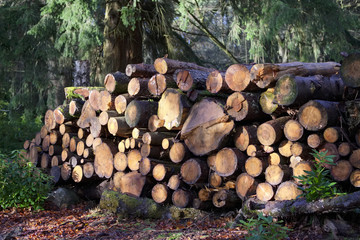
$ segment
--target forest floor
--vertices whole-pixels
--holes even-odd
[[[0,240],[11,239],[130,239],[137,239],[141,240],[152,239],[233,239],[245,239],[247,233],[241,225],[237,224],[231,224],[234,220],[234,214],[220,214],[210,213],[205,217],[195,220],[188,219],[180,220],[154,220],[132,219],[120,219],[113,215],[107,214],[98,209],[94,203],[92,204],[86,202],[77,205],[69,209],[59,209],[49,204],[46,205],[46,209],[39,211],[31,211],[27,209],[11,209],[0,211]],[[298,218],[298,222],[287,223],[286,226],[292,230],[288,232],[289,239],[309,240],[328,239],[336,239],[331,233],[324,232],[321,227],[307,224],[303,220],[301,224]],[[336,238],[338,239],[359,239],[358,235],[346,238],[342,237]]]

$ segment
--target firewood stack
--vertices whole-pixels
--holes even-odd
[[[79,183],[104,179],[111,181],[113,189],[136,196],[147,196],[159,203],[171,203],[179,207],[207,208],[211,206],[229,208],[239,208],[245,199],[254,195],[262,201],[295,199],[301,192],[298,188],[299,181],[294,177],[304,174],[312,168],[314,160],[311,149],[316,149],[335,156],[336,166],[327,165],[334,180],[360,188],[360,140],[359,121],[360,101],[358,97],[360,61],[359,53],[346,58],[341,66],[337,62],[314,63],[297,62],[276,64],[232,65],[225,72],[199,66],[195,64],[164,58],[157,59],[154,64],[129,64],[124,72],[109,73],[104,79],[104,88],[66,88],[67,102],[54,110],[47,110],[42,128],[33,140],[24,142],[24,148],[28,150],[29,159],[37,166],[47,170],[56,183],[69,182]]]

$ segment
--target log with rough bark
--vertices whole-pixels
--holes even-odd
[[[216,155],[215,161],[214,164],[214,170],[219,176],[226,177],[230,176],[244,169],[246,157],[247,156],[238,149],[234,148],[222,148]]]
[[[50,175],[52,178],[52,182],[56,184],[57,183],[60,181],[61,177],[61,165],[60,167],[58,166],[52,166],[50,171]]]
[[[148,120],[150,116],[155,114],[158,110],[158,103],[153,101],[145,100],[132,100],[128,105],[125,112],[125,120],[129,127],[134,128],[134,127],[141,128],[146,128],[148,125]]]
[[[336,126],[339,124],[340,114],[338,107],[338,102],[334,102],[319,100],[311,100],[300,107],[298,114],[299,121],[302,126],[307,130],[311,131],[315,131],[323,129],[328,126]]]
[[[185,121],[191,107],[191,103],[187,99],[185,95],[175,89],[169,88],[163,93],[159,102],[158,110],[157,111],[157,115],[159,119],[164,120],[164,127],[169,130],[180,127]]]
[[[200,156],[210,153],[210,152],[220,148],[228,141],[227,137],[235,125],[233,121],[229,121],[229,117],[225,114],[222,106],[217,102],[213,100],[209,99],[203,99],[192,107],[188,117],[183,126],[181,133],[181,138],[185,139],[185,143],[193,154]]]
[[[177,133],[175,132],[146,132],[142,135],[142,139],[143,143],[160,146],[161,145],[162,145],[163,140],[167,138],[172,138],[176,137]]]
[[[283,130],[285,125],[288,120],[290,120],[290,117],[286,116],[285,117],[281,117],[273,120],[268,121],[260,125],[257,129],[257,136],[260,143],[264,145],[271,145],[281,140],[284,134]]]
[[[304,76],[319,75],[330,76],[336,74],[340,69],[340,64],[335,62],[312,63],[296,62],[292,62],[290,63],[285,63],[273,64],[269,63],[261,64],[255,64],[251,69],[250,73],[251,77],[251,81],[256,84],[260,88],[266,88],[270,86],[275,82],[282,76],[291,74],[298,76]]]
[[[126,67],[125,72],[127,76],[133,78],[137,77],[144,78],[149,78],[157,73],[157,72],[153,64],[150,64],[140,63],[138,64],[128,64]]]
[[[179,60],[170,59],[166,57],[162,57],[164,58],[157,58],[154,62],[154,66],[157,72],[161,73],[159,74],[173,73],[178,69],[191,69],[198,70],[202,71],[209,72],[212,70],[208,68],[207,68],[197,65],[194,63],[178,61]]]
[[[237,92],[232,93],[227,99],[226,104],[226,109],[228,114],[236,121],[246,121],[257,120],[261,119],[263,120],[270,117],[264,113],[261,109],[259,102],[260,95],[255,93]]]
[[[122,117],[111,117],[108,121],[107,127],[109,132],[110,133],[114,136],[126,137],[130,136],[132,132],[132,128],[128,125],[124,116],[120,116]]]
[[[208,75],[206,82],[206,89],[211,93],[226,92],[224,93],[230,92],[232,91],[227,84],[225,80],[225,72],[221,72],[217,70],[213,71]]]
[[[105,76],[104,83],[106,90],[113,94],[118,95],[118,94],[127,93],[127,86],[130,80],[130,78],[123,73],[119,72],[114,72],[116,73],[110,73]]]
[[[72,133],[77,132],[79,128],[76,124],[77,123],[71,122],[67,122],[65,123],[60,125],[59,127],[59,131],[61,135],[64,135],[66,133]]]
[[[114,162],[113,157],[113,153],[111,149],[106,143],[103,143],[96,147],[95,152],[94,166],[95,172],[100,178],[109,178],[112,176],[113,172],[114,165],[113,162]]]
[[[360,75],[359,71],[360,65],[360,53],[352,53],[347,56],[343,61],[340,69],[340,73],[345,85],[353,88],[357,88],[360,87]]]
[[[129,83],[128,86],[127,92],[128,92],[130,96],[135,97],[145,97],[150,96],[150,92],[148,90],[148,86],[149,78],[132,78]]]
[[[347,194],[347,195],[338,196],[333,198],[322,199],[311,202],[307,202],[305,198],[300,198],[295,200],[281,201],[271,201],[265,204],[262,203],[258,204],[255,199],[250,199],[244,204],[240,214],[245,218],[256,217],[258,213],[263,213],[264,216],[268,216],[286,218],[314,214],[339,213],[358,208],[360,201],[360,191],[356,192]]]
[[[209,169],[207,165],[203,160],[195,158],[191,158],[182,164],[180,172],[183,181],[188,184],[193,184],[203,182],[207,180]]]
[[[239,198],[243,200],[248,197],[255,194],[258,183],[253,177],[246,173],[242,173],[237,177],[235,185],[236,192]]]
[[[227,84],[231,90],[240,92],[243,91],[253,91],[258,89],[258,88],[254,83],[250,81],[250,66],[248,66],[241,64],[234,64],[227,68],[225,75],[225,80]]]
[[[177,87],[176,83],[173,79],[172,76],[159,74],[156,74],[149,79],[148,84],[148,91],[154,96],[159,96],[168,88],[175,88]]]

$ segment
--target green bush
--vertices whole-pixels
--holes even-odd
[[[49,192],[52,188],[50,176],[47,175],[37,168],[22,155],[20,151],[12,151],[11,153],[6,155],[0,153],[0,209],[4,209],[12,207],[18,207],[22,208],[31,207],[36,210],[41,209],[43,204],[47,197]]]
[[[247,221],[240,220],[240,222],[244,228],[248,231],[248,236],[245,238],[248,240],[267,240],[280,239],[284,239],[288,238],[287,232],[291,230],[285,226],[281,225],[284,223],[283,222],[282,220],[275,222],[274,223],[273,217],[270,216],[266,217],[261,213],[259,213],[257,218],[255,219],[253,218],[247,219]]]
[[[334,155],[326,155],[327,151],[323,152],[319,152],[313,149],[314,153],[311,154],[315,157],[314,167],[312,171],[304,171],[306,175],[297,176],[299,183],[303,186],[298,187],[304,192],[298,197],[305,197],[306,201],[309,202],[317,200],[336,196],[340,195],[344,195],[344,193],[340,193],[336,187],[336,182],[332,181],[330,175],[330,171],[324,167],[325,164],[330,165],[336,165],[333,161]]]

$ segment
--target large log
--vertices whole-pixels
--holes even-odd
[[[259,204],[253,199],[249,199],[243,206],[241,211],[241,215],[246,218],[255,217],[261,212],[264,216],[268,216],[286,218],[299,216],[316,214],[337,213],[341,213],[350,210],[358,208],[360,201],[360,191],[359,191],[345,195],[339,196],[332,198],[322,199],[310,202],[307,202],[305,198],[300,198],[295,200],[281,201],[270,201],[265,204]]]
[[[115,95],[121,94],[123,93],[127,93],[127,86],[130,80],[130,78],[123,73],[119,72],[114,72],[116,73],[110,73],[105,76],[104,83],[106,90]]]
[[[128,64],[126,67],[125,72],[127,76],[132,78],[136,77],[145,78],[149,78],[157,73],[157,72],[153,64],[150,64],[140,63],[138,64]]]
[[[182,164],[180,172],[183,181],[188,184],[194,184],[198,182],[203,182],[207,180],[209,169],[206,163],[200,159],[192,158]]]
[[[92,117],[96,117],[96,113],[94,109],[91,106],[90,102],[88,101],[86,101],[83,106],[81,112],[81,114],[77,122],[77,125],[81,128],[85,128],[90,127],[89,122],[87,122],[87,119]]]
[[[135,171],[133,172],[128,173],[121,177],[120,185],[120,189],[122,193],[126,193],[131,194],[131,195],[136,197],[140,197],[141,194],[144,186],[145,185],[146,177]]]
[[[157,58],[154,62],[154,66],[157,72],[161,73],[159,74],[173,73],[178,69],[192,69],[204,71],[208,72],[211,71],[209,68],[207,68],[194,64],[196,63],[184,62],[180,61],[171,59],[164,57],[162,58]]]
[[[290,118],[291,117],[286,116],[285,117],[281,117],[273,120],[268,121],[260,125],[257,129],[257,134],[259,142],[264,145],[271,145],[281,140],[284,134],[283,130],[286,123]]]
[[[356,88],[360,87],[360,75],[359,71],[360,65],[360,53],[353,53],[349,55],[343,60],[340,70],[340,73],[345,85],[351,87]]]
[[[50,110],[50,109],[46,111],[44,119],[44,124],[46,127],[48,131],[50,131],[56,128],[57,126],[57,125],[54,114],[53,110]]]
[[[284,165],[283,166],[277,165],[269,165],[265,170],[265,176],[266,182],[272,185],[272,186],[276,186],[278,185],[285,180],[289,180],[291,173],[290,169],[288,166]]]
[[[121,94],[123,95],[118,95],[114,100],[115,109],[119,114],[123,114],[125,112],[128,102],[130,102],[132,100],[130,96],[127,94]]]
[[[95,152],[95,156],[94,165],[95,173],[101,178],[106,177],[104,178],[109,178],[112,176],[113,172],[114,165],[113,162],[113,154],[110,147],[105,143],[103,143],[96,147]]]
[[[238,92],[245,91],[253,91],[258,89],[258,88],[254,83],[250,81],[250,66],[248,66],[241,64],[234,64],[227,68],[225,75],[225,80],[230,89],[234,91],[240,91]]]
[[[340,64],[335,62],[314,63],[294,62],[289,63],[285,63],[273,64],[269,63],[261,64],[255,64],[251,69],[250,73],[251,77],[251,81],[256,84],[260,88],[266,88],[270,86],[282,76],[291,74],[293,75],[302,76],[321,75],[330,76],[336,74],[340,69]]]
[[[298,114],[299,121],[302,126],[307,130],[311,131],[315,131],[323,129],[327,126],[335,126],[339,124],[340,114],[338,108],[338,102],[334,102],[319,100],[311,100],[300,107]]]
[[[191,107],[191,103],[187,100],[186,96],[175,89],[169,88],[163,93],[159,102],[157,113],[158,118],[164,121],[164,127],[170,130],[178,127],[184,123]]]
[[[185,92],[186,92],[192,89],[205,90],[206,88],[206,81],[209,74],[210,73],[206,71],[194,70],[189,70],[179,69],[177,70],[176,70],[173,77],[179,89]]]
[[[158,110],[158,103],[153,101],[137,100],[132,100],[128,105],[125,112],[125,118],[126,122],[131,128],[135,127],[142,128],[146,128],[148,125],[148,120],[150,116],[155,114]]]
[[[234,142],[236,147],[242,151],[246,151],[249,145],[254,144],[259,144],[259,142],[257,136],[257,125],[249,125],[247,126],[240,126],[235,129]]]
[[[283,201],[284,200],[293,200],[297,198],[298,196],[302,194],[302,192],[294,182],[290,181],[285,181],[279,185],[275,194],[274,199],[277,200]]]
[[[256,189],[258,184],[256,180],[253,177],[246,173],[242,173],[237,177],[235,185],[236,192],[239,198],[240,197],[244,202],[244,199],[256,193]]]
[[[234,148],[235,149],[229,148],[222,148],[216,155],[215,161],[214,164],[214,170],[219,176],[226,177],[233,175],[236,171],[240,171],[244,169],[245,161],[247,156],[238,149]]]
[[[176,83],[173,79],[172,76],[159,74],[156,74],[149,79],[148,84],[148,90],[152,95],[157,96],[161,95],[167,88],[175,88],[177,87]]]
[[[109,132],[114,136],[126,137],[130,136],[132,132],[132,128],[127,124],[126,119],[123,115],[122,117],[111,117],[108,121],[107,127]]]
[[[206,82],[206,89],[211,93],[226,92],[230,92],[231,90],[227,84],[225,80],[225,74],[224,72],[220,72],[217,70],[213,71],[208,75]]]
[[[264,113],[261,109],[259,102],[260,95],[255,93],[237,92],[232,93],[227,99],[226,104],[226,109],[228,114],[236,121],[249,121],[254,120],[265,119],[270,117]]]
[[[150,96],[150,92],[148,90],[148,85],[149,79],[147,78],[132,78],[129,83],[127,92],[128,92],[130,96],[135,97],[143,97]]]

